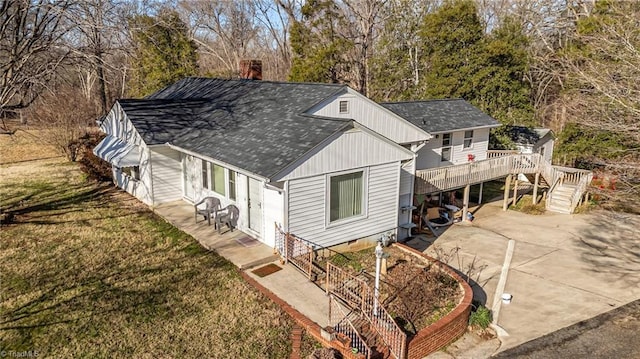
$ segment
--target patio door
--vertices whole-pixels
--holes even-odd
[[[248,197],[249,219],[249,228],[260,235],[262,231],[262,182],[249,177],[248,178]]]
[[[194,200],[195,166],[195,160],[193,156],[183,154],[182,157],[183,186],[183,196],[188,200],[192,201]]]

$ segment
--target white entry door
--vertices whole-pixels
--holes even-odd
[[[249,224],[249,228],[254,231],[261,235],[262,229],[262,182],[261,182],[249,177],[248,180],[248,192]]]
[[[183,154],[182,157],[183,186],[183,197],[193,202],[194,198],[195,164],[195,160],[193,156]]]

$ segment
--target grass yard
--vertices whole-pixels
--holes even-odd
[[[242,280],[235,266],[215,253],[204,250],[193,238],[168,224],[134,199],[110,185],[87,182],[76,166],[59,158],[0,165],[0,206],[3,212],[11,211],[12,224],[2,227],[0,234],[0,350],[11,351],[37,350],[40,357],[134,357],[287,358],[291,350],[289,337],[293,322],[281,309]]]

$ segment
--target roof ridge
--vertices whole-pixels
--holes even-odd
[[[383,102],[379,103],[382,105],[389,104],[394,104],[415,103],[431,102],[452,101],[460,101],[458,100],[466,101],[465,99],[461,98],[445,98],[441,99],[435,99],[415,100],[398,101],[394,102]]]
[[[347,87],[347,84],[332,83],[310,82],[298,82],[286,81],[264,80],[256,80],[237,78],[229,78],[211,77],[193,76],[189,76],[179,80],[181,81],[185,79],[213,80],[244,82],[267,83],[275,84],[298,85],[316,85],[336,87]]]

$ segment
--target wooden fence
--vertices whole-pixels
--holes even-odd
[[[329,295],[334,295],[342,300],[352,308],[359,309],[364,316],[373,326],[376,331],[384,342],[389,348],[392,354],[398,359],[404,359],[406,351],[407,337],[403,330],[399,327],[393,318],[375,296],[372,288],[364,281],[347,273],[340,268],[328,262],[327,267],[326,290]]]

